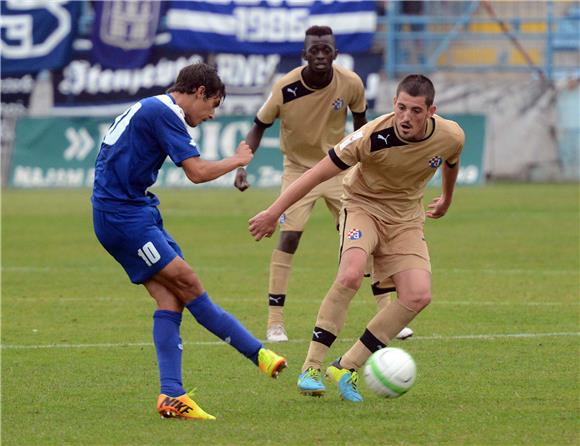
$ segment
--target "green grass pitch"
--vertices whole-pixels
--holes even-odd
[[[450,213],[443,219],[425,224],[433,265],[433,303],[411,324],[417,336],[408,341],[391,343],[413,354],[419,370],[414,389],[397,400],[382,400],[362,387],[365,402],[357,406],[340,401],[333,387],[323,399],[300,397],[295,387],[320,302],[335,276],[338,240],[325,205],[318,204],[296,256],[285,310],[290,342],[272,347],[289,360],[289,368],[276,381],[264,377],[250,362],[197,325],[189,314],[183,315],[184,382],[188,388],[197,387],[197,403],[219,418],[214,422],[183,422],[159,419],[154,409],[159,386],[151,335],[153,305],[144,288],[130,284],[122,270],[99,245],[93,234],[88,190],[4,190],[2,198],[2,331],[1,432],[3,445],[376,445],[571,445],[580,443],[579,216],[578,185],[495,185],[458,189]],[[239,318],[257,337],[264,338],[269,257],[277,239],[255,243],[247,231],[247,220],[275,198],[277,190],[246,190],[158,190],[167,230],[175,237],[214,300]],[[375,307],[367,279],[352,303],[346,325],[327,358],[328,362],[345,351],[362,332]],[[425,202],[438,191],[430,189]]]

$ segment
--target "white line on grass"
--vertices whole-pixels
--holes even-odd
[[[540,274],[549,275],[577,275],[579,274],[578,270],[572,269],[569,270],[565,269],[533,269],[511,268],[502,269],[484,268],[450,268],[448,269],[435,269],[437,274],[446,273],[461,273],[459,274],[470,273],[476,271],[483,274],[504,275],[536,275]]]
[[[483,306],[508,306],[517,305],[537,307],[568,306],[580,306],[580,301],[560,302],[541,301],[537,302],[530,301],[490,300],[483,301],[473,300],[440,300],[435,298],[432,305]],[[27,301],[63,303],[70,302],[85,302],[89,301],[94,302],[122,301],[126,296],[127,300],[134,299],[134,295],[127,295],[119,297],[109,296],[97,296],[89,298],[80,296],[61,297],[37,296],[20,296],[14,299],[15,302]],[[218,303],[245,303],[254,304],[263,298],[254,299],[231,297],[219,297],[214,300]],[[372,303],[373,301],[366,298],[366,296],[362,296],[352,301],[350,305],[355,305],[362,304],[367,305]],[[292,304],[312,304],[313,300],[301,299],[292,299]],[[7,303],[6,296],[3,303]]]
[[[533,269],[513,268],[497,269],[489,268],[485,269],[479,268],[460,268],[436,269],[433,270],[438,274],[450,273],[457,274],[462,274],[476,272],[480,274],[507,275],[568,275],[577,276],[580,272],[576,269]],[[106,266],[77,266],[73,265],[67,266],[2,266],[1,271],[9,273],[36,273],[76,271],[81,269],[88,271],[109,271],[118,269],[114,264]],[[233,267],[218,266],[214,267],[210,266],[205,266],[199,270],[212,271],[224,271],[233,270]],[[298,266],[294,269],[298,271],[302,270],[305,271],[309,269]]]
[[[458,301],[450,300],[440,300],[434,299],[432,305],[466,305],[489,306],[510,306],[514,305],[533,306],[557,306],[568,305],[575,306],[580,305],[580,302],[550,302],[546,301],[538,302],[525,301],[521,302],[500,300],[502,301],[468,301],[456,300]]]
[[[509,338],[524,338],[559,337],[580,336],[580,332],[554,332],[552,333],[524,333],[490,334],[478,334],[449,336],[443,335],[421,336],[414,336],[411,341],[431,341],[435,340],[439,341],[456,340],[493,340]],[[64,349],[87,348],[111,348],[134,347],[153,347],[153,343],[149,342],[139,342],[137,343],[116,343],[72,344],[39,344],[35,345],[13,344],[3,344],[1,349],[27,350],[40,349]],[[209,345],[213,346],[226,345],[224,341],[194,341],[192,342],[183,342],[184,345]],[[287,342],[294,343],[306,343],[310,341],[306,339],[294,339]],[[337,341],[345,343],[355,342],[354,338],[337,339]]]

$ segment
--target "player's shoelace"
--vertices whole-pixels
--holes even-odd
[[[306,373],[305,377],[308,377],[318,382],[322,381],[321,380],[321,371],[317,369],[313,368],[309,368]]]
[[[353,390],[358,393],[359,374],[355,371],[352,371],[349,378],[348,378],[346,382],[351,384]]]

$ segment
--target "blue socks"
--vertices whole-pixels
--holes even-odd
[[[173,397],[181,396],[185,393],[182,382],[182,341],[180,335],[180,327],[183,313],[166,310],[156,310],[153,316],[153,338],[156,351],[160,378],[160,393]],[[212,302],[206,292],[186,306],[191,313],[200,324],[224,341],[230,344],[245,356],[258,365],[258,352],[263,346],[237,319]]]
[[[214,334],[227,343],[233,346],[238,351],[258,365],[258,352],[263,346],[237,319],[217,305],[213,303],[206,292],[204,293],[186,305],[186,307],[200,324]]]
[[[161,393],[165,394],[172,397],[177,397],[185,393],[182,383],[182,342],[180,336],[180,326],[182,318],[182,314],[178,312],[163,310],[156,310],[153,316],[154,321],[153,326],[153,337],[157,355],[160,378]]]

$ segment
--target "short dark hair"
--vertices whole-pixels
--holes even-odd
[[[225,86],[217,72],[216,68],[200,61],[199,63],[188,65],[181,69],[174,84],[166,91],[167,93],[176,92],[187,94],[192,94],[201,86],[205,86],[205,97],[212,97],[219,96],[222,100],[226,97]]]
[[[402,91],[414,97],[421,96],[425,97],[426,106],[430,107],[434,103],[435,93],[434,85],[430,79],[423,75],[419,74],[410,74],[405,77],[398,85],[396,92],[396,96],[398,97],[400,92]]]
[[[318,37],[325,35],[333,35],[333,32],[330,26],[323,26],[313,25],[306,30],[305,35],[308,36],[320,36]]]

